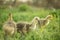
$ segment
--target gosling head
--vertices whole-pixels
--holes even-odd
[[[38,17],[34,17],[35,23],[39,23],[37,22],[41,19]]]
[[[9,13],[9,17],[12,17],[12,13]]]
[[[51,15],[49,15],[45,18],[48,20],[52,20],[53,18],[53,16]]]
[[[13,20],[12,15],[12,13],[9,13],[8,18],[9,16],[8,20]]]

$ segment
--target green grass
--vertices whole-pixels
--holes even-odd
[[[4,34],[2,29],[3,25],[3,23],[7,20],[9,12],[10,13],[14,14],[13,15],[13,18],[15,22],[24,21],[28,21],[28,22],[32,20],[35,16],[37,16],[41,18],[43,18],[47,16],[49,14],[50,10],[46,9],[38,8],[40,9],[32,7],[30,10],[26,11],[20,11],[19,8],[15,8],[9,9],[10,8],[4,9],[0,9],[0,40],[3,40],[3,36]],[[51,21],[49,25],[47,26],[46,27],[42,33],[40,30],[39,30],[32,32],[31,31],[29,35],[28,33],[26,37],[25,38],[25,39],[22,38],[24,40],[60,40],[60,32],[59,21],[59,17],[55,18],[57,17],[54,17]],[[22,40],[21,39],[21,36],[20,38],[20,39],[19,39],[19,35],[22,35],[17,33],[15,38],[16,40]],[[57,13],[60,13],[60,10],[57,10]],[[14,38],[11,38],[11,40],[13,40]],[[57,15],[59,16],[59,14]]]

